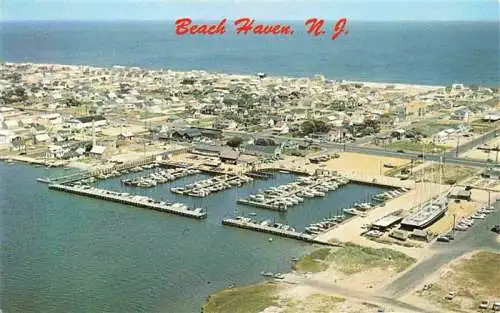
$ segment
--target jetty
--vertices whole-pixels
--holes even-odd
[[[333,243],[316,239],[315,236],[310,235],[298,232],[291,230],[286,230],[271,226],[270,226],[264,222],[257,222],[253,221],[249,218],[239,217],[231,219],[226,219],[222,220],[222,224],[225,225],[254,231],[271,234],[279,236],[298,240],[310,243],[331,246],[339,246],[339,243]]]
[[[161,212],[164,212],[197,219],[204,219],[208,215],[204,209],[198,208],[193,210],[180,203],[176,203],[172,204],[161,201],[154,200],[150,198],[136,195],[132,195],[125,193],[116,192],[87,186],[69,186],[57,184],[50,184],[47,188],[54,190],[61,191],[94,198],[114,202],[140,207]]]

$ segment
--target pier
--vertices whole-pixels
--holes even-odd
[[[246,176],[259,179],[269,179],[275,176],[272,173],[264,171],[250,171],[245,173]]]
[[[240,186],[246,183],[253,181],[253,179],[249,177],[242,175],[222,175],[196,182],[192,184],[189,184],[183,187],[175,187],[171,188],[172,192],[183,195],[187,195],[197,197],[205,197],[213,193],[224,190],[228,189],[234,186]]]
[[[71,193],[83,196],[125,204],[157,211],[169,213],[192,218],[201,219],[206,218],[207,214],[203,209],[198,209],[192,210],[187,208],[181,204],[168,204],[162,201],[158,201],[145,197],[110,191],[103,189],[94,188],[89,186],[75,187],[68,186],[57,184],[49,184],[49,189]]]
[[[163,153],[161,154],[155,154],[143,157],[143,158],[125,163],[115,165],[103,168],[99,168],[91,170],[81,170],[75,173],[64,175],[58,177],[46,178],[37,179],[38,182],[58,184],[64,184],[78,181],[91,178],[92,177],[97,177],[100,175],[108,175],[114,172],[118,172],[125,171],[129,170],[135,167],[142,166],[149,164],[156,163],[157,159],[161,157]]]
[[[313,236],[301,233],[295,231],[279,229],[275,227],[269,226],[261,223],[253,222],[247,218],[236,218],[232,219],[226,219],[222,220],[222,224],[225,225],[239,228],[251,230],[264,233],[267,233],[279,236],[298,240],[310,243],[331,246],[341,246],[335,243],[331,243],[327,241],[318,240]]]

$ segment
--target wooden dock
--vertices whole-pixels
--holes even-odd
[[[252,222],[248,222],[240,219],[224,219],[221,224],[225,225],[245,229],[251,230],[259,232],[273,234],[282,237],[294,239],[310,243],[331,246],[341,246],[337,243],[333,243],[316,239],[315,237],[307,234],[301,233],[294,231],[285,230],[257,223]]]
[[[204,219],[207,215],[206,211],[199,211],[173,207],[170,205],[160,203],[157,201],[142,199],[134,199],[132,195],[125,196],[118,192],[110,191],[103,189],[92,188],[86,189],[79,187],[73,187],[57,184],[49,184],[49,189],[71,193],[83,196],[125,204],[157,211],[164,212],[197,219]]]

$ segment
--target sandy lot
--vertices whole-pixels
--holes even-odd
[[[325,163],[327,169],[338,170],[348,172],[356,172],[377,175],[382,175],[393,169],[384,167],[384,164],[390,164],[397,167],[407,164],[410,161],[403,159],[386,157],[346,152],[344,153],[340,153],[340,158],[332,159]]]
[[[105,136],[117,136],[123,132],[129,132],[133,134],[134,134],[146,131],[144,127],[131,125],[129,125],[125,127],[107,127],[102,129],[102,134]]]
[[[451,203],[445,216],[429,227],[425,230],[437,234],[441,234],[446,232],[452,228],[454,220],[454,218],[457,224],[462,217],[466,217],[472,215],[480,206],[480,204],[476,202],[465,202],[463,201],[459,203]]]
[[[431,181],[437,183],[448,184],[452,184],[459,183],[472,177],[479,174],[482,171],[479,169],[470,167],[447,164],[443,166],[439,164],[433,163],[426,163],[427,165],[414,170],[412,178],[416,180],[422,180]]]
[[[402,166],[409,163],[408,160],[402,159],[378,156],[347,152],[341,152],[339,158],[333,159],[323,163],[317,164],[310,164],[306,158],[295,157],[291,156],[285,156],[285,160],[275,162],[272,165],[277,167],[304,169],[310,172],[314,172],[314,170],[320,168],[340,171],[348,173],[374,175],[382,175],[387,172],[393,170],[393,168],[384,167],[384,164],[390,164],[397,167]]]
[[[411,293],[401,298],[401,300],[414,303],[421,303],[426,301],[444,309],[449,309],[459,312],[477,312],[479,303],[483,300],[498,301],[500,290],[498,283],[500,279],[500,272],[497,265],[500,264],[500,253],[487,252],[483,251],[476,251],[460,257],[441,268],[424,283]],[[455,292],[456,296],[452,299],[444,299],[449,292]],[[424,284],[431,284],[430,289],[423,291]]]

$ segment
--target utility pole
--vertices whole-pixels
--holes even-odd
[[[456,153],[456,157],[458,157],[459,151],[459,146],[460,138],[458,135],[457,140]]]
[[[454,236],[456,224],[456,214],[453,214],[453,224],[452,233]]]

